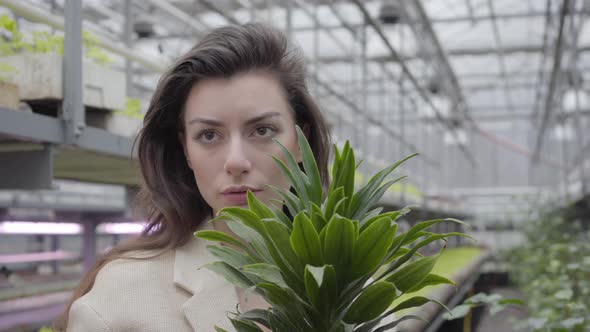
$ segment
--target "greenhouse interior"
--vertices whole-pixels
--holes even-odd
[[[0,0],[0,331],[100,331],[479,331],[590,331],[590,26],[585,24],[590,12],[590,1],[572,0],[63,0]],[[263,160],[252,147],[264,138],[241,135],[240,113],[206,133],[217,137],[216,144],[184,137],[184,117],[195,112],[227,114],[215,105],[246,105],[252,97],[215,98],[227,91],[258,93],[260,106],[279,95],[284,111],[307,119],[284,118],[304,127],[290,135],[267,126],[274,134],[299,144],[300,161],[286,154]],[[271,32],[282,35],[302,61],[306,75],[296,88],[286,88],[292,72],[280,76],[273,65],[249,64],[238,48],[250,48],[265,58],[273,52],[264,37],[239,34]],[[270,166],[274,173],[262,177],[284,189],[271,204],[260,191],[223,192],[234,200],[217,210],[206,194],[205,170],[227,184],[244,185]],[[117,275],[113,264],[140,264],[124,257],[133,250],[164,249],[173,254],[167,269],[157,264],[167,278],[150,285],[142,269]],[[186,243],[200,245],[200,256],[185,252],[190,268],[183,277],[209,291],[201,296],[177,278],[178,258]],[[168,87],[187,78],[173,70],[221,66],[243,60],[234,70],[193,73],[187,89]],[[168,186],[182,168],[191,181]],[[153,152],[157,139],[176,150]],[[204,100],[212,103],[210,108],[188,107]],[[216,301],[225,293],[232,298],[223,306]],[[314,102],[320,114],[307,117]],[[269,142],[263,151],[282,151]],[[190,215],[202,218],[176,225]],[[142,264],[156,264],[159,258],[147,258]],[[278,90],[256,88],[269,83]],[[132,293],[133,283],[145,288]],[[138,203],[147,191],[147,204]],[[258,77],[255,70],[272,74]],[[317,140],[325,132],[326,143]]]

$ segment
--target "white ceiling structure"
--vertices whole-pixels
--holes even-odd
[[[151,0],[147,1],[115,0],[83,0],[85,28],[134,54],[131,96],[147,101],[156,84],[160,69],[187,50],[209,29],[229,24],[261,21],[283,28],[304,51],[309,63],[311,88],[332,126],[332,132],[337,143],[349,139],[366,161],[361,170],[368,173],[414,152],[420,152],[421,156],[407,164],[403,171],[426,196],[459,199],[468,205],[474,189],[478,191],[472,208],[481,207],[482,214],[498,216],[498,207],[510,210],[517,196],[528,202],[532,194],[551,192],[569,198],[587,194],[590,170],[590,106],[588,102],[590,59],[590,25],[585,24],[590,11],[590,2],[583,0],[423,0],[419,1],[391,0],[368,1],[356,0]],[[23,0],[17,2],[63,17],[63,0]],[[151,23],[155,34],[141,39],[132,29],[137,22]],[[125,56],[113,51],[114,67],[125,68]],[[23,19],[18,22],[23,28],[40,26]],[[0,5],[13,2],[2,0]]]

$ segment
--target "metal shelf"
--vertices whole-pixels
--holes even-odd
[[[102,129],[90,127],[84,127],[74,144],[66,142],[66,131],[65,124],[62,119],[35,113],[18,111],[0,107],[0,154],[7,153],[41,151],[49,146],[52,150],[51,162],[52,166],[51,173],[55,178],[68,179],[91,182],[134,186],[139,184],[139,171],[134,161],[136,157],[132,150],[134,138],[117,135]],[[2,172],[3,176],[15,176],[15,172]]]

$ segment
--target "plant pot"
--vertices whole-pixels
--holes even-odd
[[[0,57],[0,62],[15,68],[16,72],[11,81],[19,86],[20,98],[25,101],[58,100],[63,100],[63,56],[54,53],[22,54],[4,57]],[[124,109],[126,105],[126,92],[125,73],[95,64],[89,61],[83,61],[83,81],[84,85],[83,98],[84,105],[100,109],[115,110]]]
[[[0,81],[0,107],[8,108],[14,110],[18,110],[19,106],[19,86],[13,83]]]

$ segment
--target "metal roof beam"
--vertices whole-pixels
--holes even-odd
[[[539,158],[540,153],[543,143],[546,130],[549,122],[549,118],[554,104],[554,98],[557,87],[557,83],[558,77],[561,71],[561,66],[563,51],[563,29],[565,24],[566,16],[569,10],[570,4],[570,0],[564,0],[563,4],[561,8],[558,34],[555,46],[553,60],[553,65],[545,101],[544,108],[535,145],[533,152],[532,159],[533,162],[537,162]]]
[[[398,60],[403,71],[422,97],[422,98],[434,111],[438,120],[450,130],[457,138],[458,136],[456,130],[441,114],[440,110],[435,106],[423,87],[418,82],[414,76],[410,71],[404,60],[400,58],[399,54],[393,47],[378,24],[371,16],[364,5],[360,0],[352,0],[356,5],[363,15],[365,22],[373,28],[386,46],[393,58]],[[474,167],[478,164],[472,155],[463,144],[458,146],[467,159]]]

